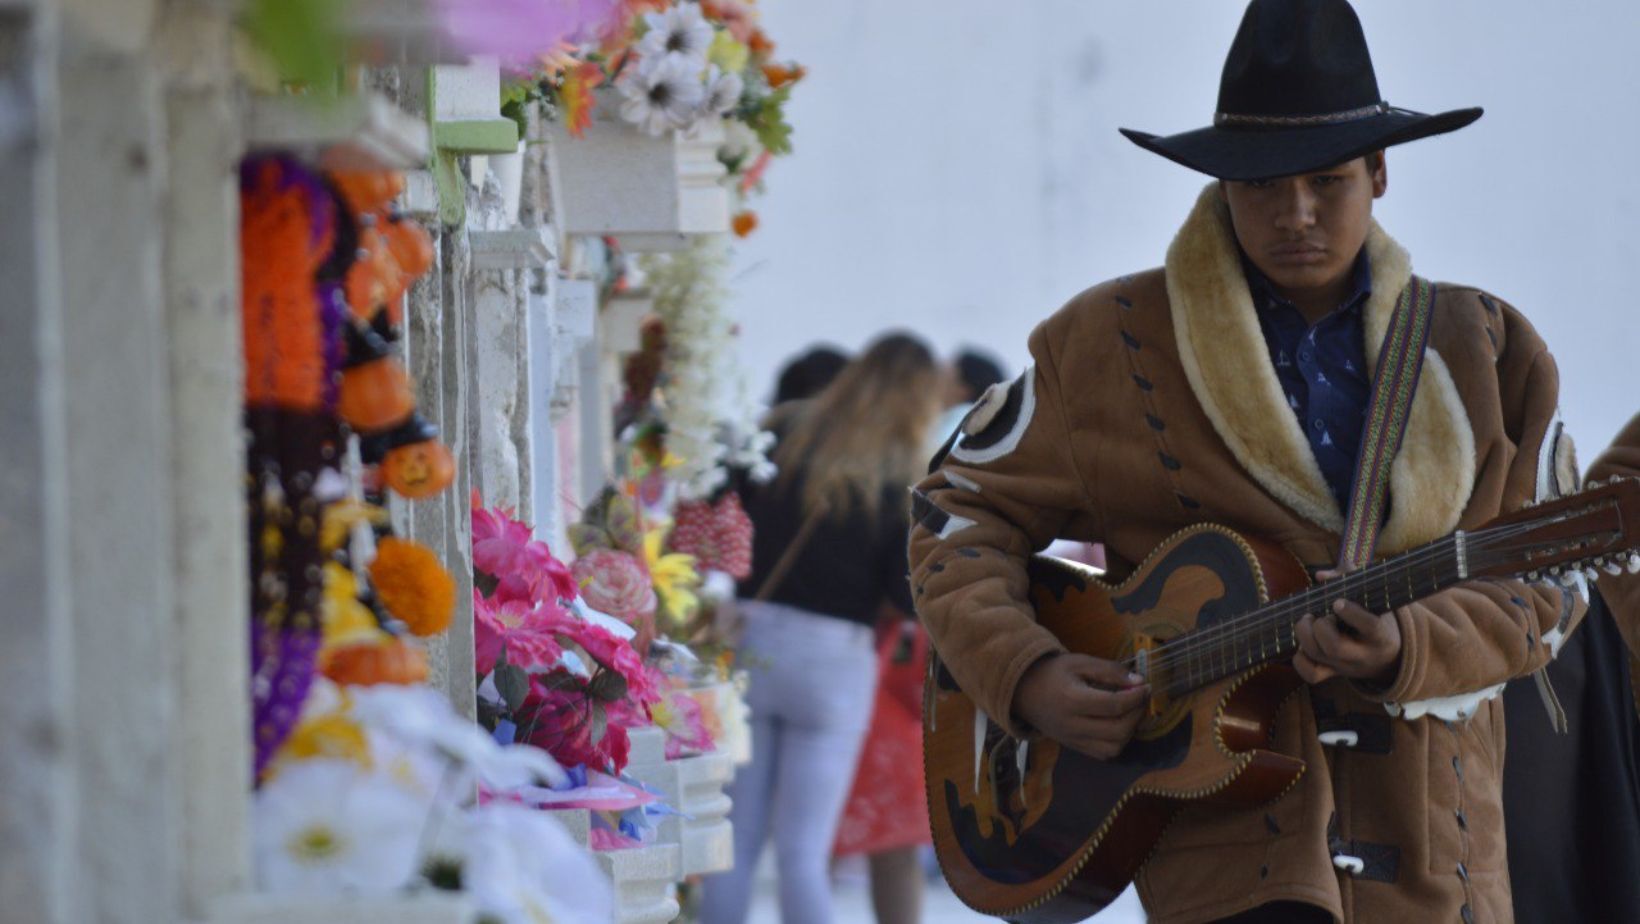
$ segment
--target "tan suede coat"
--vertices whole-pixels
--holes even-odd
[[[1601,576],[1598,587],[1617,626],[1629,649],[1631,683],[1635,686],[1635,705],[1640,709],[1640,574],[1625,574],[1618,576]],[[1640,414],[1636,414],[1620,433],[1612,445],[1590,466],[1587,476],[1590,480],[1605,480],[1616,476],[1640,478]]]
[[[912,582],[919,612],[950,672],[986,713],[1015,734],[1023,733],[1009,710],[1021,673],[1060,645],[1032,619],[1023,574],[1024,558],[1057,537],[1104,542],[1118,578],[1171,533],[1206,520],[1279,541],[1312,567],[1332,563],[1343,518],[1280,387],[1263,340],[1222,200],[1210,185],[1169,250],[1166,267],[1104,283],[1079,295],[1032,333],[1033,361],[1011,401],[982,401],[942,466],[919,487],[945,515],[913,525]],[[1192,808],[1181,813],[1138,878],[1141,898],[1157,924],[1206,922],[1276,900],[1306,901],[1361,924],[1512,920],[1500,795],[1504,739],[1500,685],[1542,666],[1582,611],[1554,588],[1502,581],[1464,584],[1395,613],[1404,642],[1399,677],[1377,696],[1339,679],[1305,690],[1282,707],[1276,747],[1310,765],[1297,787],[1273,803],[1250,810]],[[1377,550],[1387,556],[1572,487],[1552,476],[1558,372],[1542,340],[1515,309],[1473,288],[1442,284],[1438,290],[1431,340],[1402,449],[1393,464],[1391,510]],[[1408,254],[1375,226],[1367,242],[1374,285],[1363,315],[1367,361],[1374,367],[1393,304],[1411,275]],[[1356,730],[1356,747],[1322,746],[1318,731]],[[1335,869],[1335,855],[1361,857],[1367,866],[1358,876]]]

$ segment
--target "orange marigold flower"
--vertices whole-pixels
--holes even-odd
[[[593,91],[603,80],[603,72],[600,66],[593,62],[584,62],[566,72],[559,88],[559,99],[564,125],[571,135],[579,138],[590,124],[595,98]]]
[[[766,64],[762,68],[763,73],[771,89],[778,89],[786,85],[794,83],[806,76],[806,71],[803,67],[796,65],[789,66],[776,64]]]
[[[444,631],[450,625],[455,601],[454,581],[432,552],[419,544],[389,536],[379,543],[376,557],[370,567],[371,580],[382,603],[394,617],[404,622],[411,632],[419,636],[430,636]]]
[[[759,221],[756,213],[750,210],[743,210],[732,216],[731,225],[733,232],[737,237],[744,238],[751,234],[758,226]]]
[[[748,38],[747,43],[753,55],[762,58],[766,58],[774,53],[775,45],[761,29],[755,29]]]

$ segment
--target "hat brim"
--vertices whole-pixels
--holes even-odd
[[[1223,180],[1258,180],[1306,173],[1331,167],[1384,148],[1460,129],[1477,120],[1484,111],[1479,107],[1454,110],[1432,115],[1398,109],[1361,119],[1330,125],[1267,129],[1209,127],[1165,137],[1123,128],[1120,132],[1137,145],[1190,168]]]

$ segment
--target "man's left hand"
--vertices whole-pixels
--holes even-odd
[[[1320,616],[1305,614],[1294,629],[1299,649],[1292,663],[1302,679],[1312,685],[1337,676],[1388,686],[1398,673],[1402,642],[1398,623],[1393,613],[1375,614],[1354,602],[1341,599],[1333,603],[1330,611]],[[1323,572],[1318,575],[1323,581],[1337,576],[1336,572]]]

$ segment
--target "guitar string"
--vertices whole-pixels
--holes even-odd
[[[1286,618],[1315,611],[1318,604],[1325,605],[1332,599],[1349,598],[1357,591],[1370,591],[1375,586],[1417,576],[1415,572],[1446,559],[1456,559],[1456,543],[1452,536],[1429,545],[1382,571],[1365,570],[1343,577],[1338,585],[1330,583],[1315,586],[1222,623],[1190,633],[1176,641],[1157,647],[1162,656],[1149,658],[1151,668],[1170,666],[1208,651],[1220,652],[1223,642],[1249,628],[1284,627]],[[1512,524],[1466,534],[1471,543],[1466,551],[1477,564],[1480,557],[1497,551],[1491,545],[1543,525],[1536,522],[1529,524]],[[1136,658],[1129,658],[1128,663],[1136,663]]]
[[[1396,580],[1456,552],[1455,544],[1450,536],[1417,550],[1391,568],[1378,572],[1368,569],[1345,576],[1340,582],[1312,586],[1298,593],[1267,604],[1233,619],[1191,633],[1156,650],[1190,651],[1192,642],[1211,643],[1215,638],[1238,630],[1247,623],[1273,615],[1311,610],[1316,600],[1344,596],[1357,589],[1370,589],[1375,584]],[[1513,524],[1467,534],[1466,538],[1479,537],[1479,542],[1466,550],[1478,561],[1478,555],[1492,551],[1485,543],[1498,542],[1542,525],[1535,523],[1524,526]]]
[[[1187,646],[1177,653],[1151,661],[1151,668],[1171,667],[1182,661],[1198,661],[1206,671],[1186,670],[1192,680],[1200,673],[1213,674],[1221,665],[1234,664],[1242,655],[1234,650],[1225,651],[1225,646],[1218,643],[1225,640],[1222,636],[1205,643],[1212,650],[1205,650],[1203,645]],[[1541,546],[1540,541],[1506,546],[1497,543],[1512,537],[1512,532],[1493,537],[1494,545],[1478,549],[1473,557],[1480,570],[1510,562],[1518,552]],[[1277,656],[1286,653],[1281,646],[1295,644],[1290,631],[1285,639],[1281,638],[1280,628],[1285,628],[1285,618],[1296,612],[1311,610],[1308,604],[1289,607],[1272,607],[1269,611],[1261,610],[1249,615],[1262,617],[1258,628],[1276,627],[1276,638],[1271,640],[1276,646]],[[1429,561],[1428,556],[1420,556],[1423,561]],[[1301,594],[1285,600],[1296,600]],[[1127,663],[1136,663],[1134,659],[1127,659]],[[1369,589],[1372,582],[1365,582]],[[1258,662],[1249,662],[1249,667]],[[1266,656],[1260,660],[1270,660]]]
[[[1411,585],[1437,576],[1433,573],[1418,574],[1428,566],[1455,560],[1455,550],[1435,547],[1409,558],[1395,567],[1376,574],[1362,572],[1354,587],[1321,585],[1268,605],[1229,622],[1201,630],[1160,648],[1163,656],[1150,658],[1148,664],[1151,669],[1172,667],[1182,662],[1196,662],[1211,672],[1219,665],[1232,664],[1243,656],[1233,645],[1244,640],[1251,646],[1253,632],[1274,629],[1274,638],[1260,641],[1261,647],[1274,643],[1278,655],[1285,653],[1283,646],[1295,643],[1289,625],[1306,614],[1313,613],[1335,599],[1366,598],[1373,590],[1404,579]],[[1507,562],[1512,556],[1511,550],[1499,548],[1480,548],[1473,557],[1478,570]],[[1441,589],[1441,581],[1437,580],[1423,596]],[[1526,550],[1539,544],[1532,543],[1519,547]],[[1503,534],[1492,541],[1510,538]],[[1289,630],[1283,638],[1282,629]]]

